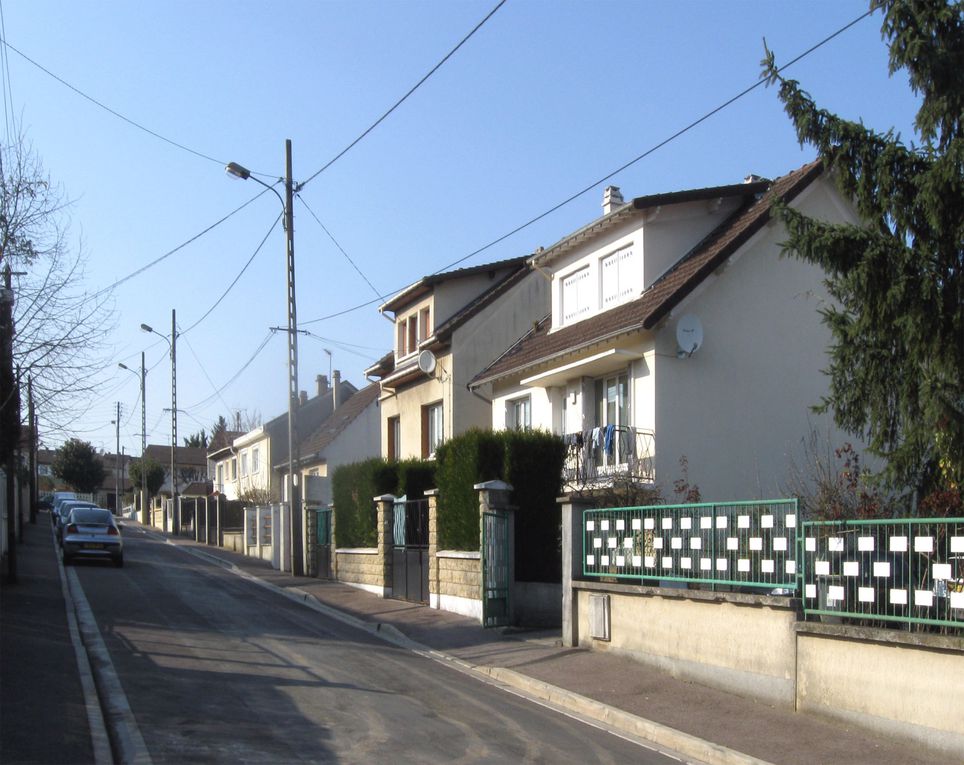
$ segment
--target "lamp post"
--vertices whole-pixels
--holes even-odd
[[[179,514],[177,506],[177,500],[178,496],[176,468],[177,418],[176,350],[176,311],[172,308],[172,327],[170,339],[146,324],[140,324],[141,330],[159,336],[167,342],[170,348],[171,368],[172,372],[171,393],[171,453],[170,457],[172,488],[172,506],[173,532],[176,536],[180,531]],[[167,514],[163,513],[162,530],[167,533]]]
[[[141,357],[140,384],[140,393],[142,404],[142,426],[141,431],[142,439],[141,472],[141,522],[146,525],[148,521],[146,505],[147,499],[146,471],[145,467],[146,449],[146,377],[145,354],[142,350]],[[131,369],[122,363],[118,363],[118,367],[128,371],[136,375],[136,371]]]
[[[251,179],[273,192],[282,204],[286,244],[287,297],[288,321],[288,469],[286,481],[291,533],[291,570],[294,575],[303,575],[304,571],[302,548],[302,511],[299,499],[300,487],[295,479],[295,471],[300,462],[296,432],[296,409],[298,402],[297,332],[293,222],[293,196],[291,139],[285,141],[285,194],[284,198],[271,186],[252,175],[248,169],[234,162],[229,163],[225,169],[228,174],[243,180]]]

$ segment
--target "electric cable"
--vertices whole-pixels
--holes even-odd
[[[211,403],[247,369],[270,342],[276,334],[272,331],[269,332],[246,362],[242,365],[240,369],[212,395],[186,408],[190,410],[196,410],[204,407]]]
[[[318,170],[297,186],[299,190],[329,168],[369,134],[405,101],[458,51],[504,4],[507,0],[500,0],[478,24],[466,35],[426,74],[399,99],[383,114],[356,138]]]

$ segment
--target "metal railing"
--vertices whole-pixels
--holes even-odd
[[[666,505],[588,510],[583,513],[583,574],[587,577],[603,577],[637,581],[643,579],[725,585],[793,591],[799,586],[796,552],[798,518],[796,500],[770,500],[766,501]]]
[[[655,436],[652,431],[625,426],[607,426],[588,430],[582,433],[570,434],[563,437],[568,447],[563,469],[563,481],[567,486],[582,487],[608,484],[616,477],[630,477],[645,481],[654,481]]]
[[[801,541],[801,572],[803,583],[804,614],[957,627],[964,627],[964,518],[944,519],[906,519],[894,520],[805,522]]]

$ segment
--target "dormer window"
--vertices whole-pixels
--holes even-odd
[[[585,267],[564,278],[562,284],[562,307],[563,323],[568,324],[576,320],[591,310],[591,298],[592,294],[590,289],[589,268]]]
[[[432,329],[430,307],[425,307],[420,310],[398,319],[397,324],[397,357],[407,356],[416,352],[420,343],[430,336]]]
[[[601,305],[603,310],[616,306],[631,298],[640,291],[641,281],[641,270],[638,266],[633,247],[622,249],[605,257],[601,261]]]

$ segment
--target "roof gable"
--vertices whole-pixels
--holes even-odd
[[[371,404],[377,400],[380,387],[378,383],[372,383],[356,393],[330,415],[304,442],[301,448],[302,462],[319,455]]]

